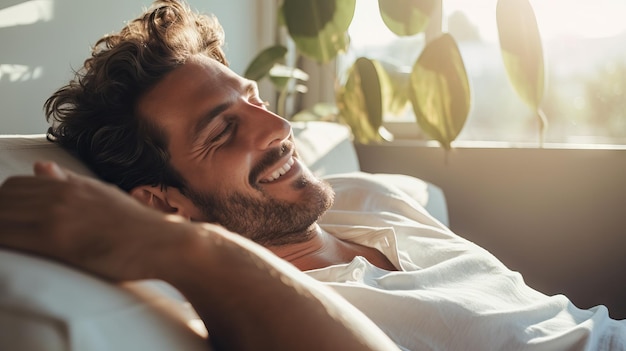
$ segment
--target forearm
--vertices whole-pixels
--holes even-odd
[[[163,264],[163,269],[156,272],[160,278],[169,282],[181,291],[191,303],[203,320],[209,332],[211,340],[217,349],[238,350],[276,350],[280,349],[295,350],[397,350],[394,344],[367,318],[359,311],[334,292],[261,247],[239,236],[223,230],[216,231],[214,226],[204,226],[187,223],[180,226],[178,230],[184,227],[185,242],[179,248],[179,261],[174,265]]]

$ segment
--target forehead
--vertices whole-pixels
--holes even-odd
[[[196,116],[212,106],[227,98],[234,93],[238,92],[247,81],[233,72],[226,66],[214,60],[204,56],[197,56],[190,59],[184,64],[165,75],[162,80],[143,94],[139,99],[136,106],[136,111],[139,116],[159,125],[165,127],[173,120],[179,123],[186,119]]]

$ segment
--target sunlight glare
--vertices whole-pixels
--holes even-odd
[[[623,21],[623,17],[626,12],[626,2],[622,0],[580,0],[576,1],[566,0],[529,0],[535,13],[542,38],[546,41],[567,37],[578,38],[596,38],[612,36],[626,32],[626,21]],[[478,27],[483,38],[489,41],[497,41],[497,29],[495,23],[495,11],[497,0],[443,0],[444,12],[448,15],[456,11],[462,12],[472,23]]]
[[[530,0],[536,16],[542,39],[548,41],[563,38],[596,38],[613,36],[626,32],[626,22],[622,18],[626,12],[626,1],[620,0],[580,0],[576,1],[566,0]],[[350,28],[351,39],[356,47],[365,46],[377,46],[394,40],[397,36],[387,29],[379,15],[377,1],[361,1],[356,8],[354,18]],[[497,30],[495,17],[497,0],[443,0],[443,11],[448,16],[456,11],[462,12],[478,29],[483,39],[494,42],[498,40]]]
[[[12,6],[0,10],[0,28],[7,27],[11,27],[19,25],[27,25],[35,23],[39,21],[50,21],[53,17],[53,6],[54,0],[31,0]]]
[[[30,67],[25,65],[15,64],[0,64],[0,81],[4,79],[3,76],[8,78],[9,82],[17,82],[21,81],[34,80],[39,78],[43,72],[43,68],[39,66],[35,67]]]
[[[623,21],[623,17],[626,12],[626,2],[619,0],[604,0],[584,1],[556,0],[546,1],[537,0],[531,2],[535,10],[540,29],[547,38],[554,38],[571,36],[581,38],[593,38],[608,37],[620,34],[626,30],[626,22]]]
[[[386,27],[379,13],[378,1],[360,1],[356,6],[353,19],[349,29],[350,37],[352,45],[356,47],[375,46],[379,46],[394,40],[398,37]]]

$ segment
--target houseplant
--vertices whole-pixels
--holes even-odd
[[[465,124],[471,105],[471,90],[463,60],[454,37],[442,30],[441,12],[442,0],[377,0],[380,14],[386,26],[398,36],[417,36],[429,31],[437,34],[427,36],[426,43],[408,75],[398,75],[380,62],[366,57],[358,57],[343,77],[336,78],[335,101],[337,120],[350,126],[356,141],[364,143],[383,139],[386,134],[381,122],[385,114],[411,104],[417,123],[428,136],[438,141],[444,148],[449,149]],[[520,97],[537,115],[540,122],[542,136],[547,122],[540,108],[544,90],[544,68],[542,47],[533,11],[528,0],[498,0],[496,14],[502,55],[509,80]],[[348,28],[354,16],[356,0],[283,0],[279,9],[279,25],[285,28],[289,38],[294,44],[291,53],[308,57],[325,66],[349,48]],[[278,112],[284,116],[283,105],[287,95],[305,91],[306,73],[294,66],[284,65],[291,50],[279,43],[262,51],[250,64],[244,75],[250,79],[259,80],[269,76],[279,93]]]

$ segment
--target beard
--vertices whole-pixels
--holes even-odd
[[[306,175],[291,184],[292,188],[303,192],[303,200],[298,203],[292,203],[272,198],[259,188],[260,198],[237,192],[226,194],[201,192],[188,188],[186,192],[188,197],[201,212],[204,221],[219,224],[232,231],[250,239],[263,246],[277,246],[302,242],[309,239],[313,225],[333,204],[334,192],[328,183],[319,179],[308,179]],[[309,173],[308,177],[312,177]]]

